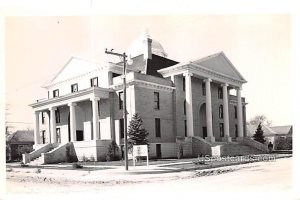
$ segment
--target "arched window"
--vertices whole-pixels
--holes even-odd
[[[220,105],[219,108],[219,118],[222,119],[223,119],[223,105]]]

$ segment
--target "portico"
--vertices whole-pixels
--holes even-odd
[[[241,93],[242,84],[246,82],[241,75],[237,72],[233,66],[230,66],[237,75],[237,77],[231,76],[208,69],[200,64],[202,60],[194,62],[181,63],[158,71],[166,78],[170,77],[177,89],[181,87],[175,80],[177,76],[180,80],[180,76],[184,82],[185,90],[186,112],[186,124],[187,136],[196,136],[195,129],[197,123],[195,119],[198,119],[201,117],[195,116],[197,108],[196,102],[203,102],[200,104],[205,104],[205,113],[206,119],[200,119],[201,120],[205,120],[206,127],[201,127],[206,129],[206,134],[202,134],[205,139],[210,142],[216,142],[215,132],[220,132],[222,142],[231,142],[232,138],[230,134],[230,123],[236,123],[234,122],[230,122],[229,109],[230,102],[228,97],[230,89],[234,89],[236,92],[235,102],[237,102],[236,109],[237,107],[237,129],[238,137],[244,137],[243,128],[243,105]],[[202,89],[194,82],[202,82],[206,86],[202,88],[203,92],[198,91]],[[213,95],[212,93],[212,84],[217,85],[221,91],[215,90]],[[201,97],[197,99],[192,95],[197,93],[203,93],[203,98]],[[214,111],[219,107],[219,117],[213,115]],[[218,100],[214,100],[212,104],[212,96],[216,99],[216,93],[218,93]],[[220,130],[217,130],[216,125],[218,121],[220,125]]]
[[[48,130],[49,143],[62,143],[78,141],[77,136],[78,132],[85,132],[83,138],[85,141],[90,140],[97,140],[101,139],[99,113],[101,105],[100,100],[104,100],[109,98],[109,93],[112,90],[97,87],[93,87],[85,90],[80,91],[63,96],[42,101],[37,102],[31,105],[34,109],[34,113],[35,118],[34,123],[34,136],[36,145],[41,144],[41,134],[40,129],[41,123],[40,117],[42,113],[49,113],[49,122],[47,123],[49,132]],[[84,113],[91,113],[91,118],[87,117],[88,115]],[[86,116],[83,120],[81,116],[77,116],[78,114]]]

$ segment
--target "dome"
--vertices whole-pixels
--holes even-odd
[[[149,37],[151,36],[146,32],[144,32],[136,39],[131,43],[127,51],[127,54],[132,56],[130,57],[133,57],[138,56],[144,54],[144,53],[147,48],[147,42],[146,42],[148,38],[153,40],[152,41],[151,46],[151,53],[162,57],[167,57],[167,53],[164,50],[161,44],[157,41]]]

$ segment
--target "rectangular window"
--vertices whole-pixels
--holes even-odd
[[[186,100],[184,100],[184,106],[183,107],[184,111],[184,115],[186,115]]]
[[[121,92],[119,92],[119,109],[123,109],[123,105],[124,95],[123,91]]]
[[[222,123],[219,124],[220,130],[220,136],[223,137],[224,137],[224,124]]]
[[[234,106],[234,117],[236,120],[237,116],[237,106]]]
[[[206,89],[205,82],[203,82],[202,85],[202,95],[205,96],[206,94]]]
[[[93,77],[95,78],[90,79],[91,87],[98,87],[98,77]]]
[[[159,109],[160,108],[159,101],[159,93],[158,92],[154,92],[154,109]]]
[[[71,87],[71,92],[73,93],[78,91],[78,84],[76,83],[77,84],[72,84]]]
[[[59,90],[57,89],[58,90],[53,90],[53,98],[58,97],[59,97]]]
[[[183,91],[185,91],[185,90],[186,85],[185,87],[186,80],[185,82],[185,77],[183,77]]]
[[[56,137],[57,143],[61,143],[61,135],[60,128],[56,128]]]
[[[98,109],[98,116],[100,116],[100,101],[97,101]]]
[[[161,137],[161,129],[160,122],[160,118],[155,118],[155,125],[156,137]]]
[[[185,137],[187,137],[187,120],[184,120],[184,125]]]
[[[238,126],[239,125],[235,124],[235,136],[238,137]]]
[[[46,143],[45,138],[46,140],[45,135],[45,130],[42,130],[42,144],[45,144]]]
[[[219,87],[218,90],[218,99],[223,99],[223,92],[222,87]]]
[[[45,122],[45,113],[44,112],[40,113],[42,114],[42,124],[46,123]]]
[[[55,115],[56,123],[60,123],[60,112],[57,108],[57,110],[55,110]]]
[[[123,138],[124,138],[124,119],[122,118],[120,119],[119,120],[119,127],[120,137]]]
[[[223,105],[220,105],[219,108],[219,119],[223,119]]]

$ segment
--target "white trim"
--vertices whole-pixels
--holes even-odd
[[[146,81],[142,80],[131,80],[126,83],[129,85],[135,85],[151,89],[164,90],[171,91],[175,89],[176,89],[176,87],[163,85],[156,83]],[[122,88],[123,84],[118,84],[116,85],[112,85],[110,88],[117,90],[120,90]]]

